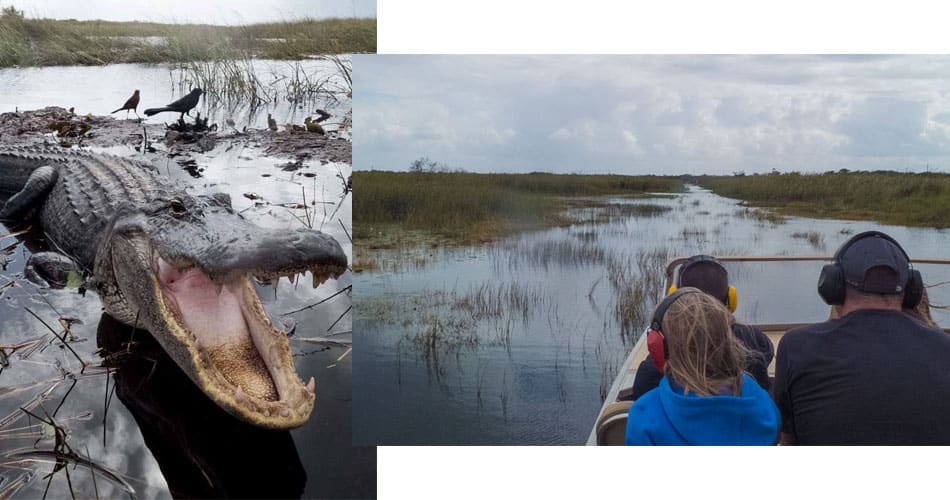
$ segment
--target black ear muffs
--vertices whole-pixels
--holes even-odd
[[[877,231],[868,231],[857,234],[850,239],[837,250],[833,258],[833,262],[822,267],[818,282],[818,293],[825,302],[830,305],[843,305],[846,293],[846,282],[845,273],[841,263],[848,249],[856,242],[866,237],[878,236],[890,242],[898,248],[910,266],[910,259],[899,243],[887,234]],[[904,294],[902,301],[902,308],[911,309],[917,306],[923,296],[923,283],[920,271],[910,268],[908,279],[903,288]]]
[[[843,305],[845,296],[845,279],[843,270],[838,262],[824,265],[819,276],[818,285],[818,292],[821,298],[829,305]]]
[[[661,301],[656,307],[650,327],[647,333],[647,347],[655,367],[661,372],[663,372],[668,354],[668,350],[664,334],[662,331],[662,322],[666,312],[673,303],[683,295],[691,293],[704,293],[698,289],[688,287],[675,290],[668,296]]]
[[[919,304],[922,299],[924,286],[920,271],[915,269],[911,269],[907,284],[904,289],[904,295],[902,303],[902,308],[907,309],[913,309]]]

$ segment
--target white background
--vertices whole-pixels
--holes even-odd
[[[379,53],[467,53],[471,54],[570,53],[948,53],[948,16],[936,2],[830,1],[683,1],[437,0],[378,0]],[[600,449],[577,447],[382,447],[378,449],[378,489],[380,498],[626,498],[647,499],[694,498],[698,500],[752,498],[925,498],[946,496],[946,448],[810,448]]]

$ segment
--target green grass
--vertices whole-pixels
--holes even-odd
[[[300,59],[319,54],[371,53],[376,51],[376,19],[350,19],[302,20],[241,26],[179,25],[156,23],[33,19],[23,17],[22,13],[10,7],[0,9],[0,66],[96,65],[118,63],[185,62],[231,58]],[[167,43],[156,45],[130,37],[164,37]]]
[[[565,224],[568,220],[563,213],[570,197],[606,195],[636,195],[652,191],[680,191],[684,187],[678,178],[651,176],[523,174],[407,173],[376,171],[356,171],[354,175],[354,188],[358,193],[353,202],[354,237],[362,239],[361,245],[373,245],[386,240],[392,230],[421,230],[460,243],[490,241],[515,232]]]
[[[703,177],[697,179],[699,184],[723,196],[744,200],[755,205],[772,207],[785,214],[827,218],[870,220],[888,224],[942,228],[950,227],[950,174],[924,173],[919,174],[879,171],[875,172],[844,172],[817,174],[803,174],[797,173],[732,177]]]

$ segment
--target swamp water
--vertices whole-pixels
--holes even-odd
[[[146,118],[143,111],[148,108],[162,107],[186,95],[194,87],[202,87],[206,92],[190,116],[198,112],[211,123],[217,123],[220,131],[231,129],[224,123],[228,119],[234,120],[237,131],[245,127],[262,129],[267,128],[267,114],[271,113],[281,127],[287,123],[302,125],[307,115],[317,119],[316,109],[323,109],[335,115],[323,124],[328,131],[336,130],[349,108],[348,86],[331,60],[313,59],[298,61],[254,60],[236,62],[228,69],[242,68],[255,76],[255,81],[231,82],[217,81],[217,89],[209,88],[197,79],[209,73],[226,74],[226,69],[213,63],[193,63],[202,69],[201,75],[181,69],[176,64],[120,64],[101,66],[61,66],[0,69],[0,113],[57,106],[67,109],[74,107],[76,115],[106,115],[123,105],[136,89],[140,90],[139,116],[147,123],[170,123],[178,119],[180,113],[166,112]],[[250,91],[250,86],[257,86],[256,95],[271,97],[270,101],[251,106],[249,99],[236,97],[237,92]],[[121,120],[126,117],[126,110],[110,115]],[[128,117],[135,120],[135,114],[129,111]],[[349,65],[349,58],[345,56],[341,59]]]
[[[39,289],[21,275],[30,252],[42,246],[41,235],[9,236],[10,229],[0,225],[3,267],[0,271],[0,344],[8,356],[0,356],[0,497],[14,492],[27,497],[41,497],[48,486],[48,498],[123,498],[132,487],[137,498],[167,498],[173,482],[184,495],[230,495],[329,497],[372,496],[375,491],[375,449],[351,447],[351,353],[350,272],[313,290],[308,274],[295,284],[282,280],[277,287],[258,286],[259,297],[271,314],[297,323],[291,342],[297,371],[304,380],[315,377],[317,400],[310,421],[291,432],[268,432],[238,423],[209,402],[161,351],[148,349],[149,339],[103,316],[98,296],[91,291],[82,297],[76,289]],[[349,164],[306,159],[287,170],[289,157],[267,156],[261,148],[231,140],[220,142],[211,152],[190,154],[197,167],[186,171],[162,152],[141,154],[127,144],[92,149],[149,162],[196,194],[228,192],[235,209],[257,225],[268,227],[298,227],[304,223],[335,237],[351,259],[351,195],[345,181],[352,171]],[[129,65],[124,67],[51,69],[82,76],[82,89],[111,86],[122,89],[133,84],[97,72],[114,70],[128,78],[142,68],[153,71],[152,80],[168,79],[167,70]],[[31,96],[25,84],[14,84],[18,98],[4,92],[2,107],[5,111],[9,101],[32,107],[61,103]],[[140,353],[115,355],[105,360],[96,353],[99,347],[121,348],[131,338],[146,348]],[[0,81],[35,81],[33,76],[2,71]],[[21,412],[23,407],[41,419],[53,414],[59,430]],[[58,318],[70,318],[72,338],[65,336]],[[225,487],[210,494],[206,488],[210,481]],[[329,109],[333,102],[317,102],[312,105]],[[344,114],[350,107],[347,99],[338,109]],[[331,339],[335,343],[313,342],[315,338]],[[94,92],[98,100],[109,92]]]
[[[612,199],[606,208],[576,210],[573,214],[580,222],[571,226],[524,234],[495,244],[477,247],[359,251],[361,260],[374,261],[378,269],[354,276],[354,384],[354,444],[584,444],[607,391],[625,357],[645,327],[665,285],[663,275],[669,258],[697,254],[791,256],[829,255],[852,234],[875,228],[895,236],[913,258],[944,258],[950,245],[950,231],[889,226],[865,222],[769,216],[768,212],[741,207],[734,201],[693,186],[685,194],[639,199]],[[826,320],[829,310],[814,291],[822,262],[736,263],[726,264],[740,300],[735,316],[743,322],[806,322]],[[950,266],[919,264],[933,305],[950,305]],[[950,326],[950,312],[934,307],[932,315],[941,326]]]

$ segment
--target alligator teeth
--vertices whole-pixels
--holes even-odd
[[[307,385],[306,386],[307,390],[312,394],[314,394],[315,388],[315,381],[314,377],[311,377]]]
[[[284,407],[280,409],[280,415],[285,418],[289,417],[291,412],[289,408]]]
[[[243,403],[246,399],[246,397],[243,390],[240,386],[237,386],[237,388],[235,392],[235,400],[239,403]]]

